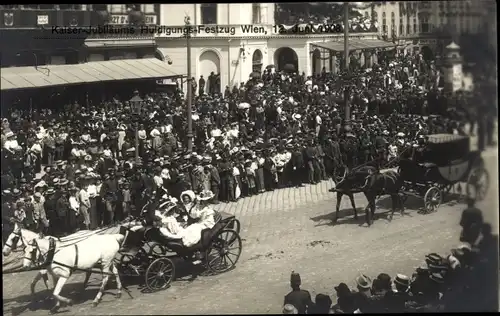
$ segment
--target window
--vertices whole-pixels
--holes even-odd
[[[388,30],[387,29],[386,14],[384,11],[382,14],[382,29],[384,34],[386,34]]]
[[[413,18],[413,33],[417,33],[418,31],[418,26],[416,18]]]
[[[106,11],[108,10],[108,6],[105,4],[91,4],[93,12],[94,11]]]
[[[112,14],[127,14],[127,5],[123,4],[110,4],[112,5],[108,5],[108,11]]]
[[[402,18],[400,18],[399,33],[400,36],[404,35],[404,23]]]
[[[396,35],[394,34],[396,30],[395,27],[395,16],[394,12],[391,12],[391,34],[392,32],[391,36],[392,36]]]
[[[60,10],[81,10],[82,6],[83,5],[77,4],[60,4],[58,5]]]
[[[204,24],[217,24],[217,4],[201,4],[201,23]]]
[[[155,5],[153,4],[141,4],[141,11],[146,14],[156,13],[155,10]]]
[[[372,18],[374,22],[378,22],[378,13],[375,11],[374,10],[372,17]]]
[[[260,50],[256,50],[253,55],[252,60],[252,68],[253,72],[257,72],[261,73],[262,72],[263,58],[262,54]]]
[[[422,17],[421,24],[421,32],[426,33],[430,32],[429,23],[429,19],[426,15],[425,17]]]
[[[260,3],[256,3],[252,4],[252,18],[253,24],[260,24],[261,22],[261,8]]]

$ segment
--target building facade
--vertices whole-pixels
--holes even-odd
[[[495,36],[491,36],[493,42],[492,46],[496,47],[496,28],[493,32],[492,27],[485,17],[496,13],[496,3],[492,1],[476,1],[467,0],[463,1],[383,1],[373,2],[366,8],[361,10],[363,14],[367,16],[371,15],[374,20],[378,21],[380,34],[389,39],[397,40],[406,52],[419,51],[429,58],[435,55],[442,55],[446,46],[453,40],[459,42],[462,35],[474,35],[483,33],[488,29]]]
[[[186,73],[187,65],[187,40],[185,34],[185,17],[188,16],[193,30],[190,37],[191,53],[191,75],[197,80],[203,75],[206,79],[211,73],[220,74],[222,91],[227,86],[231,87],[247,80],[252,72],[260,72],[270,65],[275,65],[279,70],[289,64],[297,71],[309,75],[320,71],[324,66],[327,71],[335,68],[336,62],[323,51],[315,50],[313,44],[334,41],[343,42],[343,34],[338,32],[309,32],[293,31],[286,33],[288,26],[277,21],[274,3],[225,3],[223,4],[162,4],[160,11],[160,24],[164,27],[161,34],[157,34],[156,41],[159,51],[164,57],[168,56],[173,61],[172,66],[173,72]],[[361,33],[353,33],[350,37],[357,40],[372,40],[378,37],[377,32],[368,31]]]
[[[145,33],[136,34],[132,36],[125,34],[115,34],[111,32],[91,33],[81,32],[77,34],[58,34],[52,27],[70,27],[83,29],[89,26],[109,25],[115,28],[128,26],[131,22],[155,24],[159,21],[158,14],[159,5],[148,4],[134,5],[114,5],[98,4],[64,5],[0,5],[0,35],[3,41],[0,47],[2,67],[56,64],[72,64],[90,61],[151,57],[155,55],[156,46],[153,35]]]

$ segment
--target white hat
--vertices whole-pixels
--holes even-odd
[[[8,132],[4,135],[8,138],[14,136],[15,136],[13,132],[11,131]]]
[[[459,267],[461,266],[461,264],[459,260],[454,256],[453,255],[449,255],[448,257],[448,261],[451,268],[454,270]]]
[[[184,196],[188,196],[190,199],[192,203],[195,200],[196,196],[195,192],[191,190],[185,190],[187,191],[183,191],[180,195],[180,198],[182,202],[184,197]]]
[[[389,131],[388,130],[384,130],[383,133],[383,135],[389,135]]]
[[[296,309],[294,305],[290,304],[285,304],[287,305],[284,305],[282,313],[285,314],[298,314],[298,310]]]
[[[292,117],[293,119],[297,120],[301,118],[301,115],[296,113],[297,114],[293,114]]]
[[[402,132],[398,132],[396,136],[399,137],[405,137],[405,134]]]
[[[401,274],[397,274],[395,280],[394,278],[394,283],[404,286],[408,287],[410,283],[410,278],[408,276]]]

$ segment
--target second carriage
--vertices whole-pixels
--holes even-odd
[[[456,193],[459,198],[469,197],[477,201],[484,200],[489,188],[489,175],[484,166],[484,162],[479,151],[470,151],[470,139],[466,136],[443,134],[428,135],[425,149],[419,160],[401,159],[399,163],[398,171],[404,181],[403,196],[416,196],[424,199],[424,213],[435,212],[442,202],[446,194]]]
[[[158,227],[144,224],[138,230],[122,226],[122,231],[126,236],[123,249],[117,265],[121,275],[128,277],[133,276],[143,278],[143,285],[150,292],[166,289],[176,277],[176,267],[174,262],[181,258],[185,263],[203,265],[205,271],[211,274],[219,274],[233,269],[238,261],[242,250],[242,241],[240,235],[240,223],[234,215],[223,212],[216,212],[216,225],[211,229],[202,230],[200,242],[190,247],[184,246],[181,240],[167,238],[161,234]],[[168,211],[177,206],[174,202],[164,208]],[[201,254],[201,258],[197,258],[197,254]]]

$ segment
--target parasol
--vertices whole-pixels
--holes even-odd
[[[250,108],[250,104],[246,102],[242,102],[244,103],[240,103],[238,106],[238,109],[246,109]]]

